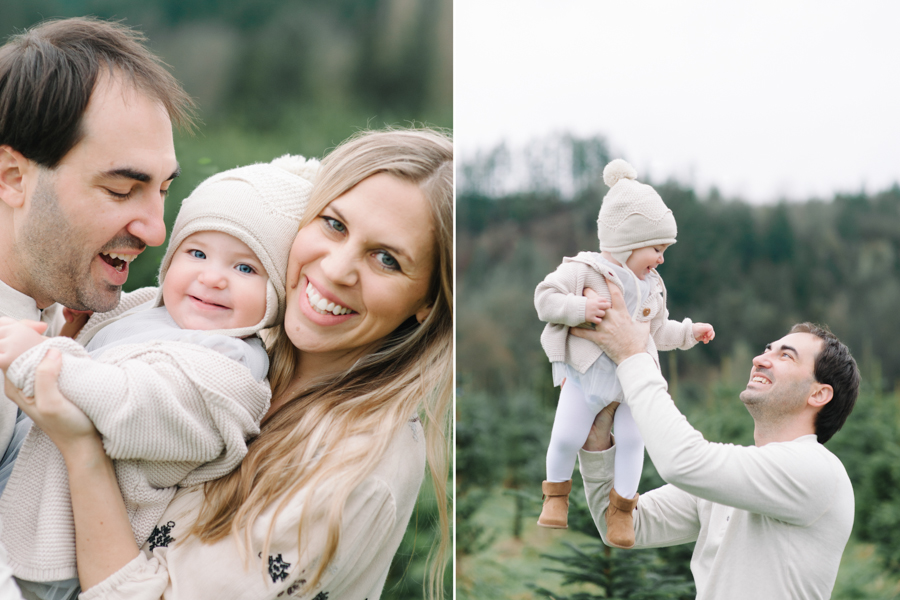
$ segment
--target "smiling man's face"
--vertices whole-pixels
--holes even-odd
[[[122,287],[128,277],[128,265],[147,246],[161,245],[165,239],[163,204],[168,188],[178,171],[174,148],[171,121],[163,105],[122,82],[120,77],[105,75],[99,78],[83,117],[83,137],[64,157],[55,169],[37,168],[26,197],[23,217],[17,230],[14,248],[24,289],[42,307],[57,302],[78,310],[109,311],[117,305]]]
[[[739,396],[754,417],[786,415],[801,411],[806,404],[815,382],[814,372],[815,360],[823,345],[822,340],[813,334],[805,333],[792,333],[768,345],[764,353],[754,358],[749,381],[746,388]]]

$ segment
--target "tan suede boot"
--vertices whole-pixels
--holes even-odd
[[[551,528],[567,529],[567,515],[569,502],[568,498],[572,485],[572,479],[564,482],[555,482],[543,481],[542,485],[543,499],[543,504],[542,511],[537,523],[539,526]]]
[[[624,499],[613,488],[609,495],[610,503],[606,514],[607,532],[607,540],[611,546],[628,549],[634,546],[635,540],[633,517],[633,512],[637,505],[639,494],[635,494],[633,499]]]

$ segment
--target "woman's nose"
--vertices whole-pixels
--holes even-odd
[[[322,260],[322,271],[332,282],[339,285],[350,286],[354,285],[357,281],[358,277],[358,267],[356,254],[351,247],[344,245],[339,245],[331,250]]]

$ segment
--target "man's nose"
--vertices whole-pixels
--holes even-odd
[[[752,359],[752,364],[757,367],[765,367],[770,365],[770,360],[766,352],[762,354],[757,356]]]
[[[163,217],[164,213],[164,206],[163,199],[157,194],[149,193],[137,208],[138,212],[127,225],[126,230],[132,235],[140,239],[148,246],[158,246],[164,243],[166,235],[166,229]]]

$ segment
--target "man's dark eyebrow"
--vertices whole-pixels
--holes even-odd
[[[799,359],[800,355],[796,348],[795,348],[791,346],[782,344],[780,348],[782,352],[783,351],[787,351],[791,352]]]
[[[783,351],[789,351],[795,354],[799,360],[800,355],[796,348],[791,346],[782,344],[780,348]],[[766,345],[765,350],[768,351],[772,349],[772,344],[770,343]]]
[[[149,182],[153,177],[147,173],[126,167],[120,168],[114,169],[101,173],[101,177],[108,178],[112,178],[129,179],[144,183]],[[171,180],[177,177],[181,174],[181,169],[179,164],[174,172],[169,176],[168,180]]]
[[[799,353],[796,348],[793,347],[788,345],[782,345],[781,347],[782,351],[789,351],[793,353],[799,358]]]
[[[152,178],[149,174],[130,168],[122,168],[114,169],[101,173],[101,177],[106,178],[130,179],[144,183],[149,182]]]

